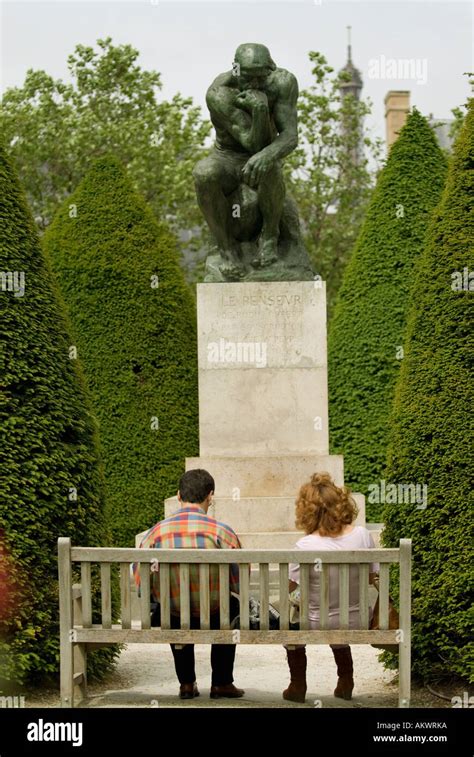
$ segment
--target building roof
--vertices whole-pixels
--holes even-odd
[[[363,85],[362,78],[360,71],[355,67],[352,61],[352,55],[351,44],[348,44],[348,59],[346,64],[341,70],[341,72],[347,72],[351,76],[350,80],[341,83],[341,88],[355,88],[362,89]]]

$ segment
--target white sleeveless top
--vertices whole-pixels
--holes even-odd
[[[352,531],[337,537],[323,536],[312,534],[303,536],[296,544],[296,549],[307,550],[347,550],[375,548],[373,538],[367,529],[361,526],[355,526]],[[356,629],[360,627],[359,618],[359,572],[358,565],[349,567],[349,628]],[[329,571],[329,629],[339,629],[339,570],[337,566],[330,566]],[[319,621],[320,571],[312,569],[310,573],[309,598],[309,618],[311,628],[319,629]],[[299,564],[290,564],[289,578],[299,584]],[[370,572],[378,572],[379,568],[378,563],[372,563],[369,568]]]

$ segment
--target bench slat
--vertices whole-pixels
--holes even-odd
[[[168,564],[160,564],[158,573],[160,590],[160,602],[161,624],[162,629],[170,629],[170,569]]]
[[[389,614],[389,565],[385,565],[381,564],[379,572],[380,579],[379,580],[379,624],[381,630],[388,630]]]
[[[82,623],[85,628],[91,627],[92,623],[92,605],[91,582],[91,562],[81,562],[81,579],[82,601]]]
[[[268,550],[235,550],[231,549],[213,550],[191,549],[182,550],[174,549],[159,549],[84,547],[73,547],[71,551],[71,561],[76,562],[86,561],[93,562],[125,562],[129,563],[145,561],[154,561],[172,563],[198,563],[202,562],[211,563],[279,563],[283,562],[294,563],[313,563],[317,557],[327,563],[357,563],[364,562],[399,563],[399,549],[377,549],[338,551]]]
[[[349,628],[349,565],[345,564],[339,566],[339,618],[340,624],[339,626],[341,630],[345,630]]]
[[[77,629],[77,643],[98,643],[102,642],[117,643],[148,643],[207,644],[218,643],[235,644],[234,631],[230,630],[195,630],[187,631],[178,629],[163,631],[157,628],[152,628],[147,630],[135,629],[123,630],[119,625],[110,630],[105,630],[98,626],[91,629]],[[336,629],[324,631],[315,630],[301,631],[274,631],[240,630],[240,644],[276,644],[280,645],[313,644],[397,644],[397,631],[366,631],[356,630],[344,631]]]
[[[220,628],[226,630],[230,628],[230,598],[229,575],[229,567],[226,563],[219,565],[219,599],[220,621]]]
[[[101,615],[103,628],[110,629],[112,624],[111,609],[111,567],[110,563],[101,563],[100,567],[101,581]]]
[[[300,564],[300,630],[309,630],[309,571],[311,566],[308,564]]]
[[[150,608],[150,563],[146,562],[147,563],[140,563],[139,569],[140,571],[140,607],[141,623],[142,629],[149,629],[151,625]]]
[[[279,565],[279,601],[280,623],[280,630],[289,630],[289,567],[287,563]]]
[[[321,564],[320,579],[320,630],[326,630],[329,626],[329,566],[324,563]]]
[[[249,598],[250,596],[249,591],[250,575],[249,564],[243,563],[239,565],[239,583],[240,605],[240,629],[249,630]]]
[[[209,564],[200,564],[199,567],[200,593],[200,626],[201,630],[208,630],[210,627],[210,594],[209,579],[210,577]],[[210,550],[206,550],[207,553]]]
[[[369,570],[370,566],[367,564],[359,564],[359,621],[361,629],[368,629],[369,621]]]
[[[184,563],[179,565],[179,571],[180,589],[179,593],[180,599],[180,626],[182,630],[190,630],[190,565]]]
[[[259,577],[260,599],[260,630],[269,630],[269,563],[260,563]]]
[[[131,629],[131,597],[130,574],[130,567],[128,563],[120,563],[120,583],[121,605],[121,616],[122,628],[127,629]]]

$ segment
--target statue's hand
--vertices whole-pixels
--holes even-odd
[[[264,92],[259,90],[250,89],[240,92],[236,97],[235,102],[236,106],[248,112],[252,112],[257,109],[268,109],[268,100],[267,96]]]
[[[243,181],[253,188],[254,188],[258,185],[265,173],[267,173],[273,166],[273,161],[265,152],[261,152],[254,155],[247,161],[242,170],[242,175]]]

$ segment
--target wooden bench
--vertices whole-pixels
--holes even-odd
[[[409,707],[410,698],[411,612],[411,540],[401,539],[399,548],[344,551],[261,550],[229,550],[109,548],[72,547],[69,538],[58,538],[59,577],[61,706],[73,707],[78,698],[87,696],[86,664],[88,650],[116,643],[150,643],[201,644],[220,643],[293,645],[298,644],[397,644],[399,653],[399,707]],[[300,631],[289,628],[289,600],[288,591],[289,563],[300,563]],[[379,603],[380,607],[380,630],[369,630],[369,567],[372,562],[380,563]],[[308,616],[310,569],[320,570],[321,589],[320,630],[310,630]],[[328,630],[329,566],[339,566],[340,628]],[[211,564],[218,564],[220,589],[220,629],[209,629],[209,568]],[[389,630],[389,573],[391,564],[399,564],[400,626],[399,630]],[[240,629],[230,629],[229,563],[239,564],[240,578]],[[200,630],[190,630],[189,577],[191,564],[198,565],[200,584]],[[178,565],[181,585],[180,629],[170,629],[170,565]],[[359,580],[360,629],[349,629],[349,567],[358,566]],[[150,607],[151,564],[158,561],[161,603],[161,628],[151,628]],[[250,565],[259,572],[260,630],[250,630],[249,625]],[[130,572],[132,563],[139,563],[141,580],[140,621],[132,623]],[[101,624],[92,624],[91,567],[94,563],[100,568],[101,598]],[[112,623],[111,590],[111,570],[114,565],[120,576],[120,624]],[[269,630],[268,606],[274,599],[279,600],[280,630]],[[276,566],[280,577],[276,597],[270,596],[270,566]],[[81,584],[73,584],[73,566],[80,566]]]

